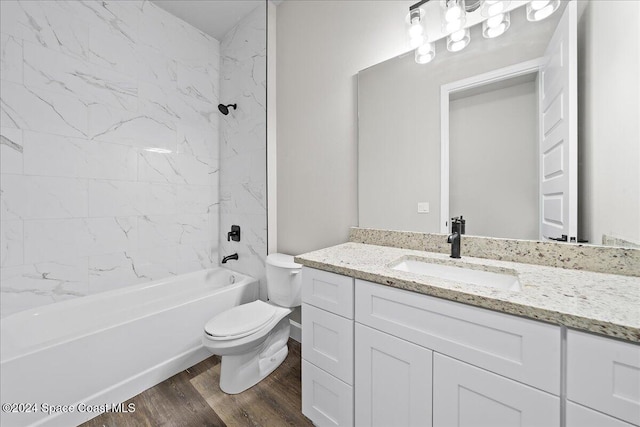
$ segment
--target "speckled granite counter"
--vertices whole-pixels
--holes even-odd
[[[453,260],[446,254],[351,242],[308,253],[295,257],[296,262],[311,267],[415,292],[566,326],[635,342],[640,342],[640,277],[635,277],[575,270],[463,256],[462,260]],[[441,263],[469,264],[478,269],[515,269],[523,288],[518,292],[471,285],[394,270],[389,265],[406,256],[431,259]]]

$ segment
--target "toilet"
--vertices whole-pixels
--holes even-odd
[[[301,265],[293,262],[293,256],[282,254],[269,254],[266,259],[266,272],[268,303],[260,300],[237,306],[217,315],[205,324],[202,341],[205,347],[214,354],[221,356],[220,389],[228,394],[241,393],[259,382],[276,369],[284,360],[288,353],[287,343],[290,331],[289,316],[293,308],[301,305]]]

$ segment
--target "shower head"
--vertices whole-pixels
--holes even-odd
[[[219,111],[224,115],[228,115],[229,111],[229,107],[232,107],[234,110],[237,109],[237,104],[230,104],[226,105],[220,104],[218,106]]]

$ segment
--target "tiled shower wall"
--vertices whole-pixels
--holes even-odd
[[[266,2],[261,3],[221,40],[221,78],[220,101],[226,104],[237,103],[238,109],[221,118],[220,163],[221,170],[220,183],[220,256],[239,253],[239,261],[229,261],[228,267],[260,279],[261,285],[261,297],[266,300],[265,263],[267,251],[266,122]],[[240,242],[227,242],[227,234],[232,224],[241,225],[242,234]]]
[[[28,308],[208,267],[218,264],[218,127],[219,42],[146,1],[0,1],[1,26],[1,194],[1,307],[3,316]],[[242,110],[248,106],[239,98]]]

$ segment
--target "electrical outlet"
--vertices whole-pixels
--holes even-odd
[[[420,213],[429,213],[430,205],[429,207],[429,202],[420,202],[418,203],[417,212]]]

